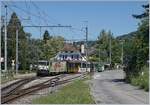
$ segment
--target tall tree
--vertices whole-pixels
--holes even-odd
[[[100,60],[104,62],[108,62],[109,50],[109,41],[108,34],[104,29],[100,32],[100,36],[99,34],[97,44],[97,49],[101,51],[99,52],[100,54]],[[98,56],[99,56],[99,55],[98,54]]]
[[[43,36],[44,43],[46,44],[49,39],[50,39],[50,35],[48,31],[46,30]]]
[[[139,15],[133,15],[134,18],[139,19],[140,19],[140,21],[138,29],[137,29],[135,37],[130,41],[126,42],[126,46],[125,59],[126,66],[125,70],[127,78],[126,76],[126,78],[129,82],[132,76],[138,76],[141,71],[142,71],[142,68],[145,64],[146,66],[146,63],[149,58],[149,11],[148,13],[149,4],[147,5],[143,5],[144,10],[145,9],[144,13],[143,13]]]
[[[141,67],[145,65],[146,62],[149,58],[149,4],[147,5],[143,5],[143,7],[145,10],[145,12],[144,13],[139,15],[140,18],[136,18],[138,19],[142,20],[141,21],[138,28],[137,33],[136,40],[135,38],[136,42],[135,40],[137,47],[136,45],[137,51],[137,59],[136,64],[137,62],[137,68],[140,69],[141,69]]]
[[[24,69],[25,71],[26,67],[26,63],[27,51],[27,38],[26,33],[25,33],[21,24],[21,22],[17,16],[18,15],[14,12],[15,13],[12,13],[10,20],[7,27],[8,33],[8,63],[10,68],[11,64],[11,60],[15,59],[16,47],[16,31],[18,28],[18,39],[19,41],[18,40],[19,46],[19,65],[20,69]]]

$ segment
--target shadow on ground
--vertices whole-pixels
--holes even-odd
[[[114,79],[110,81],[113,82],[125,82],[126,84],[125,79]]]

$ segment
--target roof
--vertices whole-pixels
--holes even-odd
[[[62,51],[79,51],[73,44],[69,43],[65,43],[63,48]]]
[[[86,62],[87,61],[75,60],[66,61],[69,63],[86,63]],[[90,63],[91,62],[87,62],[89,65]]]

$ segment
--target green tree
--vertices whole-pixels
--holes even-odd
[[[136,43],[137,47],[136,45],[137,51],[137,62],[136,60],[137,65],[137,69],[141,69],[145,64],[146,62],[149,58],[149,17],[148,12],[147,10],[149,6],[142,6],[145,8],[145,12],[142,14],[138,16],[141,16],[142,15],[140,24],[139,25],[137,32],[137,35],[135,41],[136,39]],[[146,15],[143,15],[144,14]]]
[[[49,32],[46,30],[43,36],[44,43],[48,43],[46,42],[51,38]]]
[[[99,54],[100,52],[100,60],[103,62],[108,62],[109,50],[109,38],[107,32],[104,30],[103,29],[100,33],[99,37],[98,35],[97,46],[97,51],[101,50],[100,51]],[[97,56],[99,56],[98,54]]]
[[[97,54],[93,55],[92,59],[95,61],[98,61],[99,60],[99,56],[100,54],[100,58],[101,62],[107,62],[107,64],[110,60],[110,53],[111,55],[111,64],[114,65],[115,63],[119,63],[122,61],[120,60],[121,54],[121,48],[119,40],[118,40],[113,37],[113,35],[111,31],[106,32],[104,29],[100,32],[100,36],[99,34],[96,46],[96,53]],[[94,58],[96,59],[93,59]]]
[[[21,69],[25,70],[26,68],[27,59],[26,61],[27,55],[27,45],[28,47],[27,41],[27,37],[25,32],[24,31],[20,21],[19,18],[18,18],[16,13],[14,13],[16,12],[12,13],[10,20],[7,27],[8,32],[7,30],[8,44],[8,64],[10,68],[11,64],[11,60],[15,59],[16,49],[16,31],[18,28],[18,37],[19,43],[18,41],[19,45],[18,47],[19,51],[19,60],[20,66],[19,64],[20,69]]]
[[[43,47],[42,52],[43,52],[42,59],[44,59],[48,60],[53,57],[63,48],[64,42],[64,38],[60,36],[53,36],[53,37],[48,35],[49,32],[47,31],[46,30],[43,36],[48,36],[44,38],[43,39],[43,45],[42,43]]]
[[[43,45],[42,40],[38,39],[32,39],[34,38],[30,39],[29,38],[28,45],[29,43],[28,52],[28,62],[29,64],[33,64],[39,60],[40,59],[44,59],[42,58],[43,54],[42,48],[43,50],[42,43]]]
[[[126,66],[125,70],[126,74],[126,79],[130,82],[132,78],[132,76],[139,76],[139,74],[142,70],[142,68],[145,64],[146,66],[147,61],[149,58],[149,18],[148,11],[149,5],[144,5],[143,8],[145,9],[144,13],[143,13],[139,15],[133,15],[133,17],[137,18],[135,19],[139,19],[142,21],[139,24],[139,26],[136,32],[136,36],[132,39],[133,40],[129,42],[129,40],[126,44],[125,61]]]

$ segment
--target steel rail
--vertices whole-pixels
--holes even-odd
[[[28,88],[23,89],[18,91],[16,91],[16,93],[11,95],[7,97],[2,97],[1,103],[4,104],[4,103],[8,103],[14,100],[30,93],[35,92],[39,90],[45,89],[46,88],[53,87],[52,81],[55,82],[55,86],[64,84],[70,82],[72,81],[70,80],[73,80],[82,76],[85,76],[85,74],[83,74],[81,75],[67,79],[59,81],[61,79],[58,77],[62,77],[63,76],[58,76],[54,78],[51,78],[49,81],[35,85]],[[63,77],[65,77],[64,75]]]

